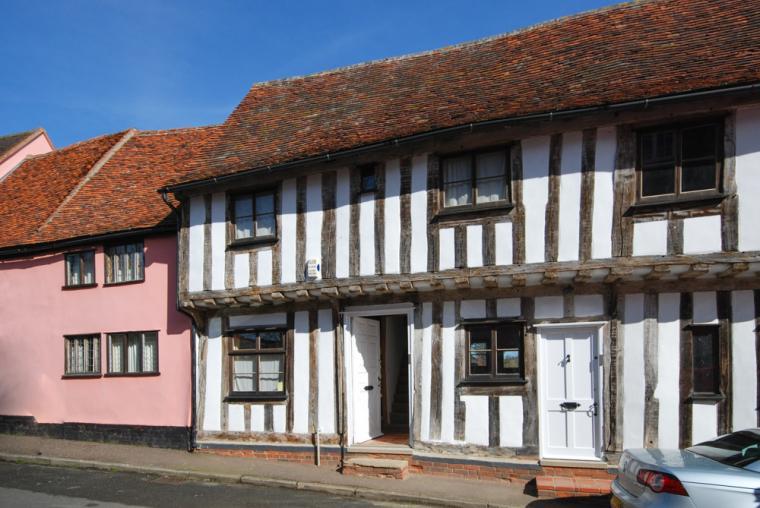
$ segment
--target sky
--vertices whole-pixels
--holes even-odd
[[[165,129],[222,123],[254,83],[317,72],[371,60],[424,51],[507,32],[552,19],[617,3],[613,0],[381,0],[264,1],[252,0],[37,0],[2,0],[2,27],[0,35],[0,135],[44,127],[59,148],[84,139],[129,128]]]

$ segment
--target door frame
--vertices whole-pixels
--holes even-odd
[[[413,423],[415,416],[413,411],[414,403],[413,393],[414,381],[413,363],[414,311],[414,305],[410,303],[401,303],[399,304],[356,306],[346,307],[342,313],[342,321],[344,342],[343,343],[344,373],[346,412],[346,423],[347,441],[349,446],[355,444],[353,428],[354,424],[353,411],[354,393],[353,378],[353,363],[352,353],[356,342],[351,327],[351,317],[374,317],[394,315],[403,315],[407,317],[407,367],[408,371],[409,437],[409,445],[412,446],[412,435]]]
[[[596,421],[594,426],[597,434],[596,444],[596,459],[591,460],[601,461],[604,452],[603,448],[604,438],[604,411],[605,407],[604,392],[604,333],[609,323],[605,321],[589,321],[587,322],[559,322],[539,324],[534,325],[537,331],[536,335],[537,381],[537,396],[539,431],[539,454],[540,458],[563,460],[562,458],[550,457],[545,457],[544,442],[543,391],[545,381],[542,371],[542,342],[545,338],[544,330],[572,329],[570,330],[587,329],[592,330],[595,336],[593,342],[597,365],[594,371],[595,377],[593,381],[597,407]],[[570,459],[574,460],[586,460],[584,459]]]

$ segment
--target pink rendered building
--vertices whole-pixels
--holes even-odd
[[[10,172],[28,157],[35,155],[47,153],[55,149],[44,128],[39,128],[30,131],[0,136],[0,179]]]

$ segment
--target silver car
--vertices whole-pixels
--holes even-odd
[[[727,508],[760,507],[760,428],[734,432],[683,450],[653,449],[635,449],[625,450],[620,459],[618,475],[612,484],[611,506],[615,508],[632,507],[638,508],[651,507]]]

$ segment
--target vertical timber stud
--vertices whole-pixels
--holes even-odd
[[[266,432],[274,432],[273,415],[273,411],[274,407],[273,404],[266,404],[263,406],[264,410],[264,428]]]
[[[533,297],[522,297],[521,304],[523,318],[526,322],[524,342],[524,376],[527,381],[523,409],[523,445],[528,453],[537,453],[539,442],[537,390],[537,350],[536,331],[534,326],[535,306]]]
[[[581,187],[581,203],[579,243],[579,259],[581,262],[589,260],[591,256],[592,241],[594,181],[596,142],[596,129],[584,129],[582,136]]]
[[[323,221],[321,245],[321,257],[322,279],[331,279],[335,278],[336,268],[336,260],[335,256],[336,242],[336,219],[335,215],[336,195],[336,188],[337,176],[335,171],[322,174],[322,192],[323,214]]]
[[[257,251],[251,251],[249,254],[249,287],[256,287],[257,283]]]
[[[233,289],[235,285],[234,280],[234,259],[235,251],[228,248],[225,248],[224,271],[224,286],[226,290]],[[225,247],[229,245],[230,240],[234,238],[234,231],[230,229],[233,225],[233,218],[234,211],[232,208],[234,205],[232,199],[227,199],[225,194],[225,222],[224,226],[225,238],[224,243]]]
[[[467,244],[466,225],[462,224],[454,226],[455,240],[455,268],[463,268],[467,267]]]
[[[360,251],[359,247],[360,239],[359,227],[360,215],[359,203],[360,191],[361,177],[360,173],[356,167],[349,167],[350,193],[350,217],[349,236],[350,240],[349,257],[349,273],[351,277],[359,276],[359,255]]]
[[[604,292],[605,315],[609,318],[608,325],[603,328],[604,353],[602,357],[603,365],[603,398],[605,409],[603,413],[604,419],[603,423],[604,451],[608,454],[615,453],[615,437],[613,424],[617,405],[615,382],[617,378],[615,371],[616,364],[615,359],[615,351],[617,347],[617,328],[618,324],[617,309],[617,297],[608,285]],[[609,462],[611,456],[607,455],[607,459]]]
[[[736,149],[735,145],[736,121],[736,112],[732,113],[725,117],[724,128],[723,161],[724,165],[723,172],[723,194],[726,196],[721,206],[722,251],[738,251],[738,199],[736,194],[735,165]]]
[[[282,195],[283,193],[282,182],[278,182],[278,187],[277,194],[280,198],[275,200],[276,212],[276,230],[278,233],[278,240],[273,247],[272,256],[272,284],[279,284],[281,280],[282,264],[282,247],[280,239],[283,233],[282,226]]]
[[[332,306],[333,321],[335,330],[336,394],[336,416],[338,433],[341,437],[341,453],[343,453],[345,442],[347,424],[346,407],[346,376],[344,352],[345,352],[345,339],[343,325],[340,312],[340,305],[337,301],[333,301]]]
[[[753,291],[754,302],[755,328],[756,336],[755,340],[756,358],[756,365],[760,367],[760,290],[757,289]],[[757,382],[757,401],[756,405],[757,421],[758,428],[760,425],[760,372],[756,373]]]
[[[305,175],[297,177],[297,192],[296,215],[296,282],[302,282],[305,280],[306,234],[306,196],[307,178]]]
[[[230,375],[229,341],[225,337],[225,330],[229,330],[229,321],[227,316],[218,316],[222,319],[221,336],[221,361],[222,365],[221,372],[221,382],[220,409],[221,413],[220,418],[220,426],[223,433],[229,431],[229,403],[225,401],[229,393],[231,376]]]
[[[644,358],[645,388],[644,442],[646,447],[658,447],[659,401],[654,396],[658,381],[658,302],[658,293],[648,292],[644,294]]]
[[[286,373],[287,381],[287,393],[288,397],[286,411],[286,432],[290,433],[293,431],[294,413],[293,401],[294,387],[294,377],[293,373],[294,367],[294,340],[295,336],[294,323],[294,312],[290,310],[287,314],[287,334],[286,355],[287,369]]]
[[[495,265],[495,222],[491,220],[483,224],[482,244],[483,262],[483,266],[491,266]]]
[[[204,248],[203,269],[203,290],[211,290],[212,257],[211,250],[211,195],[207,193],[204,197],[205,214],[203,248]]]
[[[667,230],[667,255],[678,255],[683,254],[683,239],[684,235],[683,230],[683,219],[670,216],[668,219]]]
[[[208,340],[207,326],[208,320],[206,320],[205,326],[199,326],[195,332],[199,333],[198,350],[198,362],[197,366],[198,370],[198,392],[196,404],[197,410],[196,425],[198,431],[203,431],[204,427],[205,415],[206,383],[207,374]]]
[[[433,220],[439,209],[438,198],[439,200],[439,193],[440,157],[431,155],[428,158],[427,198],[427,214],[428,244],[427,248],[428,256],[428,271],[432,273],[438,270],[439,248],[438,234],[439,228]]]
[[[549,176],[549,180],[548,199],[545,214],[545,262],[556,262],[558,258],[559,242],[559,210],[561,167],[562,134],[555,134],[551,136],[550,145]]]
[[[422,317],[423,313],[423,304],[419,303],[415,306],[414,313],[414,324],[413,349],[413,376],[414,382],[412,395],[413,397],[413,412],[412,416],[413,426],[413,433],[412,445],[415,446],[417,442],[421,441],[422,389],[422,351],[423,321]]]
[[[635,133],[630,125],[618,125],[617,130],[617,153],[614,174],[614,195],[613,216],[612,249],[612,256],[632,256],[633,227],[632,219],[624,214],[635,201],[636,190],[635,149]]]
[[[318,310],[315,308],[310,308],[308,317],[309,325],[309,402],[309,411],[308,415],[309,427],[312,433],[319,432],[318,407],[319,378],[318,375],[318,348],[320,331],[318,321]]]
[[[400,221],[401,236],[400,241],[400,273],[409,273],[411,260],[411,159],[407,157],[400,160],[400,212],[401,216]]]
[[[620,382],[623,378],[624,358],[623,352],[624,340],[622,324],[625,318],[625,294],[619,294],[613,286],[610,297],[610,301],[612,321],[611,328],[610,371],[609,375],[610,395],[610,402],[615,405],[609,409],[609,420],[611,447],[615,452],[623,452],[623,405],[624,389]]]
[[[177,271],[179,291],[180,295],[188,292],[189,262],[188,264],[189,244],[189,210],[190,206],[189,201],[183,201],[181,205],[179,232],[178,243],[178,264]]]
[[[520,143],[516,143],[511,146],[510,155],[510,163],[512,182],[512,198],[514,205],[512,213],[512,228],[513,264],[520,264],[524,263],[525,257],[525,210],[523,198],[523,183],[522,152]]]
[[[717,311],[719,323],[719,358],[720,392],[726,396],[722,401],[718,402],[718,436],[731,432],[732,426],[731,415],[732,417],[732,404],[733,398],[731,392],[732,380],[731,355],[732,357],[731,346],[732,342],[731,333],[731,318],[732,314],[731,291],[717,291]]]
[[[679,448],[685,448],[691,445],[692,427],[692,405],[689,399],[692,389],[693,380],[692,375],[692,336],[690,328],[693,320],[693,293],[681,293],[680,304],[680,380],[679,409],[680,425]]]
[[[374,218],[375,230],[374,234],[375,242],[374,248],[375,256],[375,274],[383,274],[385,270],[384,254],[385,252],[384,244],[385,234],[384,220],[385,214],[385,174],[386,168],[384,163],[376,164],[375,171],[376,183],[377,189],[375,195]]]
[[[249,404],[245,404],[244,407],[244,431],[248,433],[252,432],[251,431],[251,405]]]
[[[465,376],[466,356],[466,333],[463,327],[457,325],[455,332],[454,366],[455,370],[454,377],[455,382],[454,405],[455,414],[454,425],[454,439],[457,441],[464,441],[465,435],[466,404],[460,398],[460,391],[457,387],[460,382],[464,380]],[[458,299],[455,303],[455,309],[454,314],[457,323],[461,322],[461,303]]]
[[[500,419],[499,400],[499,396],[495,395],[489,395],[489,448],[498,448],[500,445]]]
[[[442,347],[442,303],[434,300],[433,305],[431,348],[431,362],[430,427],[430,439],[434,441],[440,440],[441,432],[442,402],[441,397],[442,382],[441,369]]]

